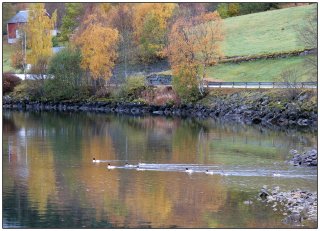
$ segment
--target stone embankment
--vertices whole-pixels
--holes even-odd
[[[301,225],[304,220],[317,221],[317,192],[311,192],[304,190],[299,189],[285,192],[281,192],[279,187],[274,187],[273,189],[269,189],[264,185],[259,194],[259,199],[265,203],[273,208],[273,211],[281,212],[284,217],[282,221],[287,224],[292,225]]]
[[[225,57],[219,62],[222,63],[238,63],[252,61],[264,59],[269,59],[286,58],[294,56],[303,56],[311,54],[316,54],[316,49],[306,49],[304,50],[288,52],[277,53],[267,54],[258,55],[244,56],[235,56]]]
[[[312,149],[299,154],[297,150],[291,150],[290,152],[293,156],[289,163],[295,166],[317,166],[317,149]]]
[[[310,103],[310,95],[307,93],[300,94],[295,101],[284,101],[280,99],[275,99],[270,96],[258,92],[248,96],[243,93],[236,93],[220,96],[209,96],[204,99],[206,101],[200,101],[196,104],[172,105],[163,106],[149,105],[142,103],[104,102],[45,102],[22,100],[24,101],[14,101],[9,98],[3,98],[3,108],[6,109],[54,111],[86,111],[110,113],[110,112],[123,114],[140,115],[147,115],[149,114],[167,116],[211,118],[220,118],[226,121],[234,121],[246,124],[260,124],[271,127],[290,127],[295,126],[317,128],[317,108],[315,104]]]

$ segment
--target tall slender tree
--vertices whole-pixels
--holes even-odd
[[[36,64],[40,56],[41,57],[50,57],[52,54],[52,38],[51,29],[53,31],[56,20],[57,14],[55,10],[51,17],[49,16],[44,8],[44,3],[35,3],[31,5],[28,18],[28,23],[26,27],[28,46],[31,50],[27,58],[27,61],[32,64]]]
[[[52,56],[52,32],[51,32],[54,28],[56,21],[57,15],[57,11],[54,11],[52,15],[48,15],[48,14],[44,8],[44,3],[35,3],[31,5],[28,18],[28,23],[26,26],[26,30],[28,46],[31,50],[27,56],[27,63],[32,64],[34,68],[33,70],[37,71],[41,79],[45,78],[44,77],[44,73],[46,69],[46,64],[50,56]]]

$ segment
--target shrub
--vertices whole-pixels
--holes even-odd
[[[107,87],[104,87],[100,88],[100,89],[96,91],[95,96],[97,98],[107,98],[111,96],[111,94],[110,89],[106,88]]]
[[[48,99],[58,100],[65,99],[70,99],[74,98],[79,97],[79,88],[82,83],[82,78],[83,72],[80,66],[81,60],[80,51],[71,49],[63,49],[63,50],[54,55],[51,60],[48,67],[48,72],[52,78],[46,80],[44,89],[45,95]]]
[[[289,95],[289,98],[293,99],[297,96],[299,91],[298,88],[297,84],[300,78],[299,74],[298,76],[298,71],[295,69],[290,69],[286,70],[283,70],[277,80],[281,82],[286,82],[287,84],[287,89],[286,89]]]
[[[222,3],[218,4],[217,10],[222,18],[226,18],[240,15],[244,15],[254,13],[261,12],[269,10],[273,8],[278,8],[277,4],[271,3],[264,3],[256,2],[258,3],[251,2],[253,3]]]
[[[178,95],[172,88],[173,87],[156,87],[158,88],[150,89],[152,88],[148,88],[142,93],[142,97],[146,103],[147,102],[149,104],[165,106],[172,105],[179,105],[180,103],[180,99]]]
[[[3,93],[4,95],[13,91],[15,87],[21,83],[21,79],[13,74],[9,73],[4,73],[3,76]]]
[[[32,65],[31,68],[30,72],[37,75],[38,76],[33,78],[40,79],[44,80],[44,75],[47,73],[49,61],[49,56],[41,56],[37,58],[36,64]]]
[[[201,98],[201,94],[199,93],[197,80],[194,78],[194,74],[195,75],[193,71],[187,68],[182,68],[179,72],[177,76],[173,76],[173,85],[174,89],[178,94],[181,99],[181,103],[195,102]]]
[[[25,69],[24,68],[24,58],[23,54],[21,50],[19,50],[15,52],[10,56],[11,62],[11,66],[16,69],[21,70]]]
[[[218,11],[221,18],[226,18],[236,16],[240,14],[240,4],[238,3],[220,3],[217,8],[217,12]]]
[[[115,98],[119,98],[121,100],[127,100],[131,101],[140,97],[142,92],[146,89],[145,77],[141,75],[137,75],[135,76],[129,76],[125,82],[121,87],[120,89],[114,92],[114,96]]]
[[[40,100],[43,95],[43,87],[42,83],[39,83],[39,80],[24,80],[19,85],[15,87],[13,92],[12,92],[11,96],[16,99],[21,99]]]

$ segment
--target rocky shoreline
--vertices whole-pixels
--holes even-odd
[[[260,191],[258,199],[267,204],[267,206],[271,206],[275,212],[280,211],[284,217],[281,221],[287,224],[297,226],[302,225],[303,221],[306,220],[317,222],[317,192],[312,192],[305,190],[297,189],[285,192],[280,190],[279,185],[269,190],[265,184]],[[317,150],[318,149],[314,148],[309,150],[302,153],[298,153],[298,151],[293,149],[289,153],[294,156],[291,159],[288,163],[295,166],[308,167],[317,167]]]
[[[249,104],[241,102],[241,99],[235,102],[234,95],[227,100],[220,99],[212,101],[215,102],[208,106],[205,106],[199,103],[195,104],[187,104],[178,106],[172,105],[163,106],[149,105],[138,102],[129,103],[117,102],[46,102],[22,100],[18,101],[14,101],[10,99],[3,99],[3,109],[8,109],[34,111],[51,111],[90,112],[113,113],[136,115],[153,115],[170,116],[185,117],[216,118],[220,118],[227,121],[234,121],[246,124],[260,124],[269,127],[304,127],[317,128],[317,112],[312,110],[301,110],[293,103],[289,103],[271,102],[268,97],[263,97],[255,102]]]
[[[259,194],[259,200],[261,200],[269,206],[273,207],[273,211],[281,211],[284,217],[283,222],[290,225],[294,225],[298,226],[302,224],[304,220],[317,221],[317,192],[311,192],[304,190],[298,189],[290,191],[285,192],[281,192],[279,187],[274,187],[273,189],[269,189],[264,185]]]
[[[63,111],[78,112],[82,111],[87,112],[93,112],[114,113],[136,115],[151,115],[149,114],[167,116],[187,117],[214,118],[222,118],[223,120],[241,122],[247,124],[260,124],[264,126],[273,126],[286,127],[290,126],[309,127],[316,127],[317,123],[317,114],[310,112],[304,112],[300,114],[298,111],[290,110],[280,110],[273,108],[264,107],[263,109],[250,105],[241,105],[235,106],[234,104],[228,105],[224,103],[214,105],[213,107],[207,107],[199,104],[193,105],[192,104],[177,106],[163,106],[149,105],[138,103],[121,103],[99,102],[49,102],[29,101],[25,100],[23,101],[3,101],[3,109],[27,110],[36,111]]]
[[[296,166],[317,166],[317,149],[312,149],[299,154],[297,150],[291,150],[290,153],[291,154],[293,155],[292,159],[289,162],[290,164]]]

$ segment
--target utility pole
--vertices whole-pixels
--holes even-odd
[[[27,79],[26,76],[26,65],[27,67],[26,58],[26,31],[24,31],[24,69],[25,81]]]
[[[21,33],[23,37],[21,40],[21,44],[22,46],[21,50],[23,55],[23,68],[25,80],[26,80],[26,64],[27,66],[26,61],[26,32],[23,30],[21,30]]]

